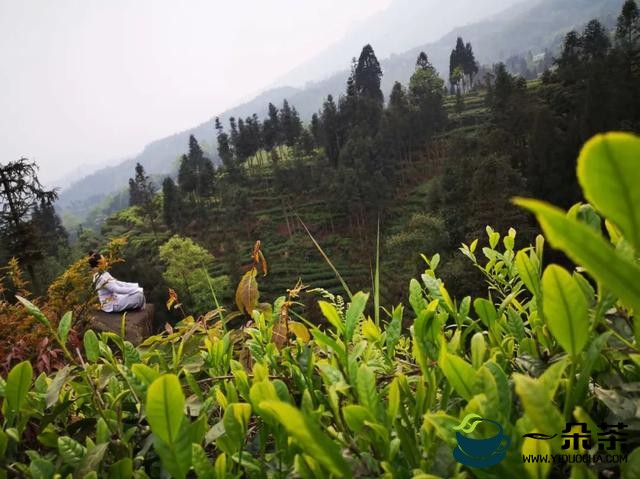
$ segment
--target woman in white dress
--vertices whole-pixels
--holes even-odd
[[[89,264],[95,271],[93,278],[93,283],[98,294],[99,300],[101,304],[101,309],[106,312],[121,312],[123,311],[144,308],[146,303],[143,290],[138,283],[125,282],[116,280],[108,271],[101,269],[102,257],[99,253],[89,252]]]

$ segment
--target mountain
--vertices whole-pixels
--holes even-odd
[[[624,0],[539,0],[535,2],[515,4],[502,12],[484,20],[452,30],[435,42],[421,44],[401,54],[393,54],[381,61],[384,74],[382,88],[387,94],[396,80],[406,84],[413,70],[418,52],[425,51],[444,78],[448,70],[449,55],[458,35],[472,43],[477,60],[484,65],[505,60],[515,54],[537,53],[558,47],[564,35],[571,29],[580,28],[592,18],[600,18],[607,26],[612,26]],[[151,143],[138,155],[117,165],[102,169],[76,182],[61,192],[57,208],[79,216],[85,213],[90,205],[97,205],[111,194],[125,187],[134,170],[135,163],[140,162],[150,174],[169,174],[175,171],[178,159],[187,149],[189,135],[193,134],[213,158],[215,141],[213,119],[195,127]],[[329,93],[336,97],[343,93],[348,73],[346,69],[315,83],[307,83],[304,88],[280,87],[265,91],[252,100],[221,114],[220,118],[225,124],[230,116],[245,117],[255,113],[263,117],[269,102],[279,105],[285,98],[296,107],[303,119],[307,119],[320,108],[323,100]],[[395,0],[390,8],[395,16],[404,11],[407,16],[414,12],[409,6],[409,0]],[[420,24],[421,18],[405,17],[407,27],[397,27],[401,35],[403,30]],[[379,32],[380,46],[372,43],[377,52],[389,49],[383,39],[385,34]],[[350,64],[348,58],[359,53],[360,45],[345,53],[345,68]],[[433,7],[428,13],[437,19],[441,13]],[[372,25],[381,20],[375,15],[371,20]],[[451,15],[455,8],[443,7]],[[410,2],[414,4],[434,4],[430,2]],[[462,2],[455,0],[452,5],[461,6]],[[426,18],[428,10],[421,10]],[[371,27],[370,32],[375,36],[375,30]]]
[[[520,4],[524,0],[450,0],[446,2],[435,0],[394,0],[386,9],[373,15],[347,33],[344,37],[313,58],[296,67],[276,81],[273,85],[303,85],[310,81],[318,82],[344,69],[352,57],[358,54],[363,45],[369,43],[374,46],[378,58],[383,58],[406,51],[418,45],[436,41],[452,29],[489,17],[514,5]]]
[[[56,205],[59,210],[82,217],[94,206],[98,205],[110,195],[126,187],[133,174],[136,163],[141,163],[149,175],[165,175],[176,171],[180,156],[186,152],[189,136],[194,135],[204,150],[213,157],[215,156],[214,135],[214,120],[213,118],[197,126],[153,142],[146,146],[142,152],[136,156],[112,166],[105,167],[73,183],[68,187],[63,189]],[[266,91],[249,101],[219,115],[225,124],[231,116],[244,117],[257,113],[261,116],[266,114],[268,103],[280,104],[284,99],[295,96],[300,90],[290,87],[281,87]]]

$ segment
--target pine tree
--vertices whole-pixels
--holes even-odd
[[[269,103],[268,108],[268,116],[263,123],[263,140],[266,150],[270,152],[280,143],[281,139],[280,124],[278,110],[273,103]]]
[[[610,46],[610,43],[607,32],[604,27],[599,21],[594,19],[589,22],[586,27],[581,38],[583,54],[585,55],[586,60],[601,59],[606,55]]]
[[[328,159],[333,166],[337,166],[338,162],[341,145],[339,134],[340,129],[338,111],[332,95],[328,95],[326,100],[323,104],[321,116],[322,133],[323,145]]]
[[[162,185],[163,199],[163,217],[165,225],[170,229],[175,230],[180,225],[181,221],[180,195],[177,187],[172,178],[166,177],[163,181]]]
[[[356,93],[363,97],[372,99],[380,105],[383,105],[384,97],[381,89],[382,69],[371,45],[367,44],[363,48],[357,63],[354,74],[354,84]]]
[[[630,69],[638,65],[640,58],[640,12],[635,0],[626,0],[624,4],[621,12],[617,20],[617,24],[615,37],[616,39],[616,46],[622,51],[627,63],[627,68]]]
[[[469,78],[469,86],[472,87],[474,78],[478,71],[478,67],[473,50],[471,43],[467,43],[465,47],[464,63],[463,68],[464,72]]]
[[[27,269],[35,291],[39,292],[39,279],[36,273],[36,263],[43,259],[43,252],[37,229],[31,220],[31,216],[36,209],[52,206],[57,198],[57,190],[46,190],[40,182],[37,175],[38,167],[35,162],[23,158],[17,161],[0,165],[0,237],[4,252],[10,256],[17,257]]]
[[[283,141],[287,146],[292,147],[294,146],[302,130],[302,124],[296,109],[291,107],[286,99],[284,99],[282,109],[281,107],[279,121],[281,129]]]
[[[156,188],[154,184],[146,173],[143,166],[139,163],[137,163],[135,169],[135,177],[129,179],[129,206],[144,206],[153,200],[153,198],[156,192]]]

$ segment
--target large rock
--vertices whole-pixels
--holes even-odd
[[[144,308],[126,312],[125,327],[125,339],[136,345],[137,345],[153,334],[154,316],[154,306],[148,303]],[[113,332],[120,335],[121,318],[124,313],[109,313],[98,310],[90,319],[88,327],[97,332]]]

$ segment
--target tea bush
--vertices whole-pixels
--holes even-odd
[[[425,273],[409,282],[408,304],[385,309],[379,306],[378,292],[349,294],[344,298],[326,293],[317,303],[327,327],[311,324],[295,310],[302,284],[271,304],[258,303],[258,268],[264,266],[259,250],[254,250],[254,268],[244,275],[236,296],[239,309],[250,312],[252,320],[244,329],[227,330],[225,321],[231,316],[219,308],[196,320],[191,316],[137,347],[113,333],[84,333],[84,347],[72,349],[66,345],[73,315],[67,313],[55,327],[29,300],[21,300],[30,313],[60,345],[68,363],[53,376],[34,375],[30,362],[18,363],[0,383],[0,395],[3,399],[0,438],[0,475],[44,478],[137,477],[358,477],[413,478],[566,477],[640,477],[637,407],[640,375],[640,328],[634,320],[634,311],[640,310],[640,167],[640,138],[616,133],[596,137],[585,146],[578,161],[578,177],[589,205],[577,205],[567,213],[538,201],[518,199],[517,203],[536,214],[548,242],[581,266],[570,270],[554,263],[543,268],[544,240],[540,235],[533,245],[517,249],[514,229],[503,235],[487,227],[487,247],[475,240],[460,250],[487,280],[487,297],[453,299],[438,276],[439,255],[424,256]],[[497,421],[511,440],[503,462],[487,468],[467,468],[453,458],[457,427],[470,413]],[[598,424],[625,424],[626,443],[607,452],[627,455],[627,463],[524,463],[523,454],[563,454],[561,431],[567,423],[585,423],[591,432],[575,453],[597,454]]]

